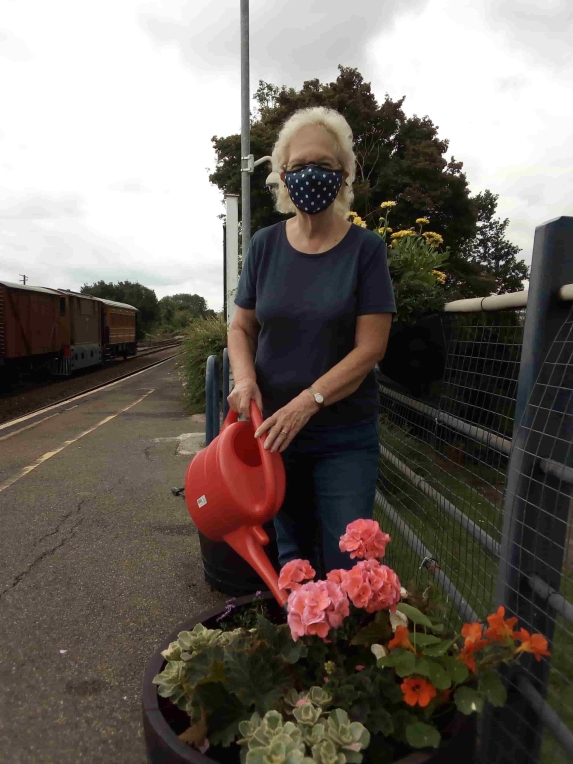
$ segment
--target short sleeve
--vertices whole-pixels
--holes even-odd
[[[357,291],[357,315],[380,313],[397,313],[387,259],[385,242],[381,241],[363,252],[359,267]]]
[[[256,301],[256,257],[257,243],[255,234],[251,239],[247,253],[243,262],[243,266],[239,280],[237,291],[234,301],[235,304],[242,308],[250,310],[255,309]]]

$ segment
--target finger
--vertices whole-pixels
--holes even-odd
[[[279,446],[283,438],[287,436],[281,432],[282,428],[281,424],[277,422],[268,435],[264,445],[264,448],[268,450],[275,451]]]
[[[263,421],[259,428],[258,427],[254,435],[256,439],[265,433],[265,432],[269,430],[274,426],[276,422],[270,417]]]

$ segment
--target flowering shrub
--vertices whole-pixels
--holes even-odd
[[[443,238],[440,234],[430,231],[423,232],[424,226],[429,224],[429,218],[419,218],[415,221],[418,227],[394,231],[388,224],[391,211],[397,204],[393,201],[385,201],[380,205],[383,211],[383,217],[379,217],[378,226],[372,230],[388,244],[387,255],[397,309],[395,320],[413,324],[420,316],[443,309],[447,297],[444,286],[446,275],[438,269],[449,259],[449,251],[441,249]],[[350,221],[362,227],[367,227],[367,223],[354,212],[350,212]]]
[[[179,737],[204,752],[211,746],[239,746],[242,764],[311,764],[358,764],[371,761],[369,751],[373,743],[377,762],[392,762],[413,748],[438,747],[445,720],[456,710],[467,715],[482,711],[486,702],[502,707],[507,694],[495,667],[517,661],[527,652],[539,661],[551,655],[545,637],[517,628],[517,618],[506,618],[503,606],[487,618],[487,623],[465,623],[459,633],[446,631],[430,589],[421,594],[403,589],[395,572],[381,562],[390,539],[373,520],[359,520],[348,526],[339,547],[358,560],[350,570],[331,570],[325,580],[314,580],[316,573],[307,560],[293,560],[282,568],[278,584],[288,595],[286,623],[273,623],[258,611],[254,628],[224,626],[232,604],[218,620],[220,629],[208,629],[199,623],[191,632],[182,632],[163,654],[168,664],[154,680],[160,695],[168,698],[190,716],[190,727]]]

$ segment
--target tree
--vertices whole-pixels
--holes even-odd
[[[85,284],[81,287],[80,293],[128,304],[138,309],[137,324],[137,338],[141,339],[154,328],[159,318],[159,304],[154,290],[148,288],[136,282],[123,281],[116,284],[101,280],[91,285]]]
[[[511,243],[504,237],[510,219],[503,220],[494,217],[497,209],[497,203],[499,196],[486,189],[483,193],[479,193],[474,199],[478,210],[478,222],[476,235],[461,246],[461,254],[470,262],[478,264],[495,282],[493,290],[496,294],[501,294],[524,290],[523,282],[529,279],[529,268],[525,262],[515,258],[521,250],[518,246]]]
[[[395,228],[409,228],[417,217],[430,216],[432,229],[442,235],[451,252],[446,271],[455,274],[457,281],[468,284],[475,295],[490,294],[492,280],[484,275],[476,262],[470,262],[461,255],[462,244],[475,236],[478,210],[470,195],[462,164],[453,157],[448,161],[444,156],[450,143],[438,137],[438,129],[428,117],[406,117],[402,109],[405,96],[394,102],[389,96],[380,104],[358,70],[339,66],[339,74],[335,82],[324,84],[317,79],[306,81],[300,91],[260,81],[255,97],[257,108],[251,124],[251,150],[255,157],[270,155],[282,123],[297,109],[315,106],[333,108],[344,115],[353,131],[357,164],[354,209],[373,228],[377,223],[380,202],[388,200],[400,201],[393,218]],[[240,207],[240,135],[211,138],[217,157],[217,166],[209,179],[224,192],[238,194]],[[255,171],[251,178],[251,209],[253,231],[285,219],[274,208],[272,195],[265,185],[265,173]]]

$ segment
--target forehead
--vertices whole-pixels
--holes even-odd
[[[289,143],[286,160],[291,162],[296,159],[312,160],[317,161],[328,159],[337,159],[337,153],[330,135],[322,128],[314,125],[310,125],[302,128],[294,134]]]

